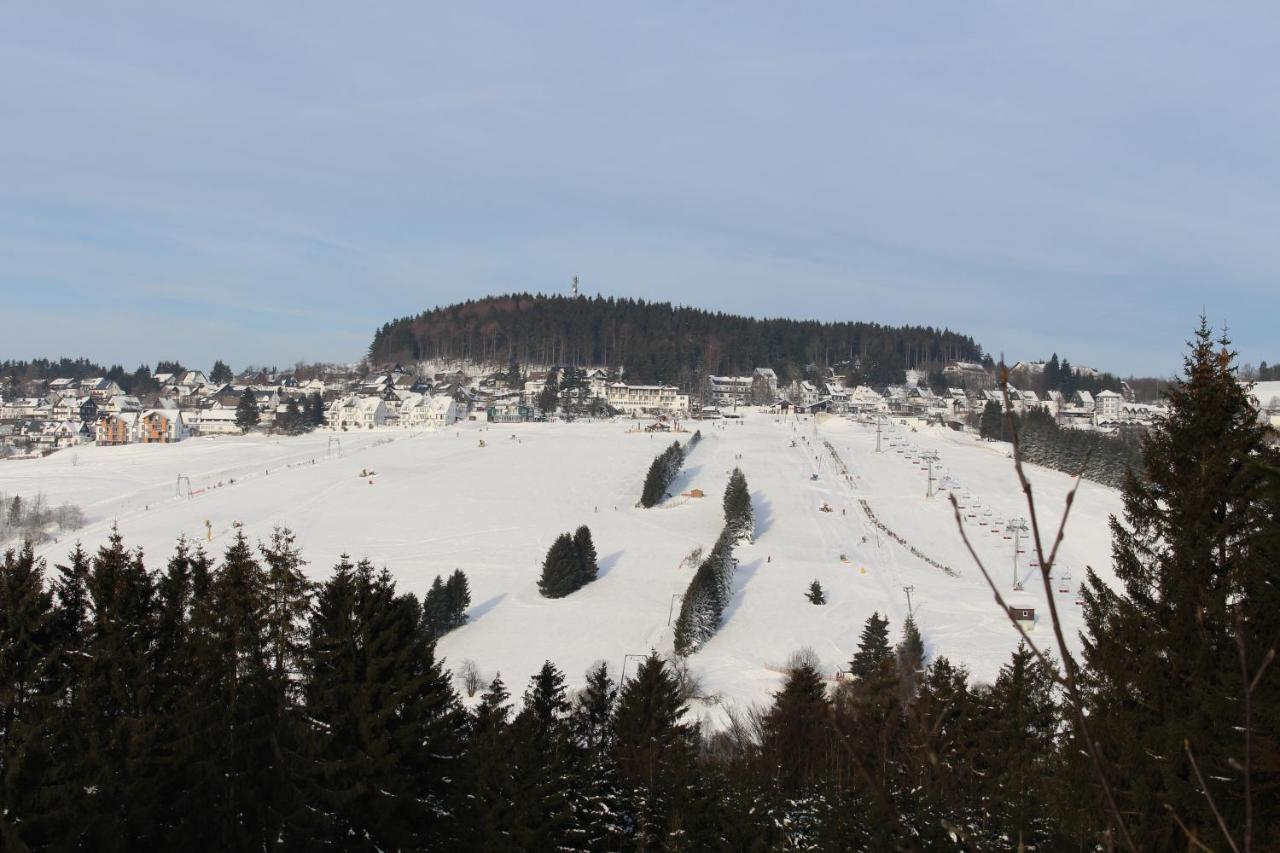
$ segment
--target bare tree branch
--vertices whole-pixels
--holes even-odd
[[[1184,739],[1184,750],[1191,764],[1201,789],[1220,828],[1230,847],[1235,853],[1239,853],[1239,849],[1235,843],[1209,791],[1193,753],[1189,740]]]
[[[1021,448],[1016,429],[1010,429],[1015,469],[1027,502],[1041,575],[1046,592],[1051,622],[1058,649],[1063,661],[1063,683],[1076,720],[1077,731],[1084,742],[1096,777],[1103,791],[1108,809],[1126,848],[1137,853],[1137,849],[1122,815],[1104,770],[1097,746],[1089,731],[1082,698],[1075,676],[1075,663],[1067,645],[1053,593],[1050,577],[1051,568],[1064,534],[1065,527],[1081,478],[1077,476],[1076,483],[1068,495],[1050,559],[1046,561],[1032,489],[1023,467]],[[1012,428],[1012,404],[1009,396],[1007,367],[1001,366],[1000,379],[1007,421]],[[1030,642],[1024,630],[1017,623],[1009,609],[1005,607],[1006,614],[1022,636]],[[970,553],[977,559],[977,555],[966,537],[957,511],[957,522]],[[999,602],[1004,602],[979,559],[980,568],[995,592]],[[1042,662],[1045,657],[1037,652]]]
[[[1195,836],[1180,818],[1170,804],[1166,803],[1165,806],[1171,817],[1183,832],[1189,843],[1208,853],[1214,853],[1213,849],[1206,845]]]

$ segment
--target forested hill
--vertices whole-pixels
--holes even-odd
[[[368,355],[376,363],[458,359],[495,363],[625,366],[628,381],[667,381],[687,386],[701,374],[746,374],[756,367],[772,367],[783,382],[800,377],[806,365],[833,366],[857,379],[879,383],[901,381],[903,369],[937,370],[950,360],[982,360],[983,352],[972,338],[946,330],[916,326],[894,327],[875,323],[753,318],[641,300],[513,294],[486,298],[438,308],[387,323],[376,333]]]

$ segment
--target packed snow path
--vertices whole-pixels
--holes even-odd
[[[930,655],[945,654],[983,679],[992,678],[1018,640],[959,539],[946,490],[928,499],[919,452],[938,452],[936,470],[976,509],[968,533],[1012,604],[1044,610],[1044,592],[1030,564],[1030,544],[1016,566],[1026,591],[1009,593],[1015,575],[1013,543],[992,523],[1027,514],[1005,445],[987,444],[940,427],[886,430],[877,454],[875,428],[838,418],[800,420],[750,412],[742,420],[699,423],[705,439],[691,452],[667,502],[649,511],[634,507],[649,463],[673,436],[626,432],[631,422],[465,426],[433,433],[382,431],[341,434],[341,457],[325,432],[296,438],[255,437],[188,440],[177,445],[72,449],[41,460],[0,463],[0,490],[80,504],[91,519],[78,538],[95,549],[117,522],[129,546],[144,547],[151,568],[161,568],[179,534],[206,544],[219,557],[238,528],[253,540],[265,539],[276,524],[293,528],[315,579],[324,579],[342,552],[390,568],[402,590],[423,594],[435,576],[463,568],[473,587],[469,624],[442,639],[439,651],[453,663],[473,658],[487,679],[500,670],[508,685],[521,685],[548,658],[577,685],[591,663],[602,658],[616,674],[626,654],[671,651],[669,618],[694,568],[681,562],[696,546],[710,547],[722,525],[721,496],[731,468],[741,466],[750,486],[756,519],[755,542],[740,546],[732,596],[721,628],[689,662],[708,695],[738,706],[768,701],[789,654],[804,645],[815,649],[828,676],[847,666],[865,619],[875,610],[888,616],[895,641],[906,613],[906,585]],[[1070,591],[1058,597],[1073,641],[1080,624],[1074,593],[1089,563],[1109,577],[1108,515],[1121,509],[1117,492],[1086,482],[1078,496],[1056,574],[1071,572]],[[535,587],[541,560],[556,534],[589,524],[599,553],[600,578],[564,600],[543,600]],[[1045,521],[1055,526],[1071,478],[1034,467],[1031,473]],[[875,529],[858,500],[868,500],[879,520],[920,552],[958,572],[951,578]],[[827,606],[810,605],[804,593],[815,578],[827,592]],[[52,563],[65,559],[69,541],[42,548]],[[189,476],[193,497],[177,497],[177,476]],[[1042,621],[1031,634],[1050,642]],[[679,498],[693,487],[706,498]],[[698,710],[719,717],[712,702]]]

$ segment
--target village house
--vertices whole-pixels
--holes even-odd
[[[749,405],[752,399],[753,385],[754,381],[753,376],[708,376],[708,395],[712,403],[720,407]]]
[[[135,427],[139,416],[136,412],[105,413],[98,421],[95,430],[95,441],[98,446],[116,446],[130,444],[135,441]]]
[[[1120,419],[1120,410],[1123,399],[1121,395],[1109,390],[1102,390],[1096,396],[1094,410],[1096,422],[1113,422]]]
[[[136,425],[136,441],[143,444],[158,443],[173,443],[186,439],[190,433],[184,421],[182,410],[173,409],[152,409],[141,414]]]
[[[386,404],[380,397],[362,397],[351,395],[334,403],[330,408],[327,415],[327,422],[333,429],[367,429],[384,426],[386,422]]]
[[[674,416],[686,416],[689,411],[689,395],[680,392],[680,388],[670,385],[629,385],[619,382],[608,385],[607,403],[615,410],[634,416],[645,414],[666,414]]]
[[[236,408],[215,405],[208,408],[184,410],[184,419],[192,434],[202,436],[238,434],[242,431],[236,422]]]

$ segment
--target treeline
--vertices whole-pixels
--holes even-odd
[[[1137,434],[1123,432],[1116,437],[1094,431],[1060,427],[1052,416],[1042,409],[1031,409],[1021,415],[1005,412],[1000,404],[989,400],[980,416],[979,429],[981,437],[990,440],[1010,441],[1012,437],[1011,431],[1016,430],[1025,461],[1074,475],[1080,474],[1087,479],[1119,489],[1129,472],[1141,470],[1141,442]]]
[[[373,363],[422,360],[470,360],[493,364],[556,364],[625,367],[627,381],[672,383],[684,387],[701,387],[699,380],[709,374],[747,374],[757,367],[772,367],[783,383],[803,378],[806,365],[825,367],[858,364],[858,373],[873,382],[901,382],[904,369],[937,370],[952,360],[983,360],[982,350],[971,338],[946,329],[912,326],[895,327],[863,322],[828,322],[753,318],[641,300],[533,295],[525,293],[492,297],[438,308],[387,323],[377,330],[368,353]]]
[[[651,508],[661,502],[667,495],[667,491],[678,475],[688,454],[702,439],[699,429],[689,440],[683,449],[677,440],[654,459],[646,475],[639,504],[642,508]]]
[[[1122,392],[1122,380],[1116,375],[1104,372],[1099,373],[1079,372],[1065,357],[1060,360],[1056,352],[1045,363],[1044,368],[1037,374],[1025,374],[1020,372],[1010,378],[1022,390],[1033,390],[1042,395],[1050,391],[1058,391],[1068,398],[1080,390],[1094,395],[1104,390]]]
[[[674,650],[683,658],[697,651],[718,629],[730,598],[733,574],[737,564],[733,547],[743,539],[751,540],[755,520],[745,477],[739,468],[735,468],[727,485],[723,501],[725,520],[724,526],[711,550],[697,567],[683,597],[680,612],[674,628]]]

